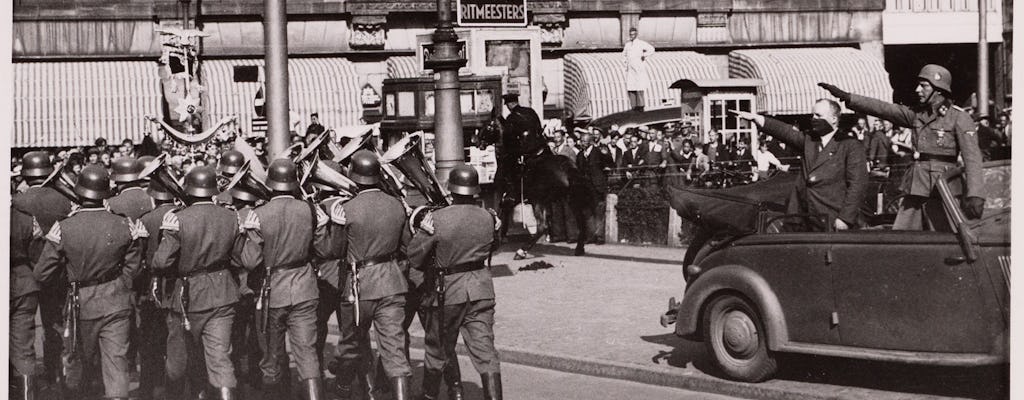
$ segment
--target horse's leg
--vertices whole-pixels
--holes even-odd
[[[576,222],[577,230],[576,247],[573,255],[581,256],[585,254],[585,244],[589,238],[588,229],[589,222],[593,209],[583,202],[570,200],[570,206]],[[570,197],[572,200],[574,197]]]

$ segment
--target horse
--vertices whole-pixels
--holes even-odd
[[[502,235],[504,237],[511,222],[514,206],[523,199],[530,204],[538,223],[538,229],[525,244],[517,249],[515,259],[523,259],[529,256],[529,252],[542,236],[548,233],[549,214],[552,206],[557,204],[563,200],[567,200],[577,225],[578,232],[574,254],[578,256],[585,254],[585,245],[593,229],[587,228],[597,202],[598,194],[593,184],[574,164],[569,158],[554,154],[548,146],[545,139],[536,135],[529,135],[523,138],[524,153],[521,164],[515,158],[499,156],[498,172],[495,177],[496,189],[499,200],[499,217],[502,223]],[[500,124],[496,123],[488,127],[487,135],[481,135],[482,141],[498,141],[502,133]]]

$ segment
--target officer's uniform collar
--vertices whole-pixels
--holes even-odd
[[[366,193],[374,191],[381,191],[381,189],[377,188],[369,188],[360,191],[359,194]]]
[[[121,193],[127,192],[127,191],[135,189],[139,190],[143,190],[144,189],[140,186],[130,186],[132,187],[127,187],[122,190],[121,189]]]
[[[203,201],[198,201],[191,204],[192,206],[196,205],[207,204],[211,205],[215,205],[215,203],[211,200],[201,200]]]
[[[279,199],[295,199],[295,197],[291,195],[276,195],[278,196],[273,196],[271,199],[271,201]]]

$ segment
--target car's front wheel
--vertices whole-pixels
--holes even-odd
[[[706,309],[703,318],[704,340],[716,364],[726,376],[732,379],[748,382],[758,382],[766,380],[773,375],[777,368],[777,361],[767,347],[764,325],[756,309],[747,300],[732,294],[723,294],[713,299]]]

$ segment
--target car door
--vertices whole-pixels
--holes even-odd
[[[893,350],[965,353],[985,353],[993,342],[984,319],[990,314],[982,297],[977,272],[972,265],[964,261],[957,237],[953,233],[910,231],[853,231],[833,234],[835,240],[827,257],[832,266],[841,343],[848,346]]]

